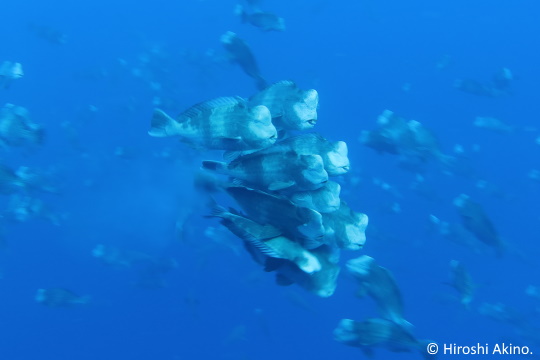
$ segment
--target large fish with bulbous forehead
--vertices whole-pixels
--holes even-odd
[[[221,206],[215,205],[212,210],[211,217],[218,217],[222,219],[222,224],[244,241],[246,248],[257,262],[265,266],[267,271],[272,271],[274,266],[282,265],[283,262],[277,261],[277,259],[286,260],[295,266],[303,272],[310,274],[321,270],[321,266],[317,257],[301,247],[299,244],[283,236],[280,230],[271,225],[262,225],[244,216],[227,211]]]
[[[305,192],[296,192],[290,196],[291,201],[297,205],[312,209],[320,213],[330,213],[340,209],[340,196],[341,186],[337,183],[329,180],[324,186],[319,189]]]
[[[233,197],[247,214],[251,218],[255,221],[262,224],[270,224],[280,229],[287,236],[296,239],[303,239],[310,246],[304,246],[307,248],[314,248],[323,244],[322,242],[325,232],[322,221],[322,215],[316,211],[296,205],[284,197],[266,193],[262,191],[239,186],[232,186],[225,189]]]
[[[272,115],[273,121],[278,129],[289,130],[308,130],[313,128],[317,121],[318,93],[315,89],[305,90],[299,89],[293,81],[280,81],[268,87],[251,97],[249,100],[250,106],[261,105],[268,107]]]
[[[435,355],[428,353],[430,349],[428,340],[418,340],[406,329],[388,319],[372,318],[360,322],[348,319],[341,320],[338,326],[334,331],[334,337],[336,341],[352,346],[360,348],[370,359],[373,355],[373,347],[382,347],[394,352],[407,352],[416,351],[420,352],[425,359],[434,359]]]
[[[237,182],[241,182],[248,186],[267,191],[278,191],[282,190],[295,191],[304,191],[317,189],[323,186],[328,180],[328,175],[324,168],[323,161],[320,155],[300,155],[293,151],[275,152],[269,154],[258,152],[239,157],[228,164],[223,162],[209,161],[203,161],[203,168],[236,178]]]
[[[156,109],[152,120],[150,135],[158,137],[179,136],[181,140],[195,147],[209,149],[234,151],[260,149],[274,144],[277,138],[277,131],[271,121],[270,111],[264,106],[248,107],[247,102],[239,97],[220,97],[193,106],[182,113],[175,120],[161,110]]]
[[[343,201],[341,201],[339,209],[333,212],[323,214],[323,223],[327,232],[326,237],[326,243],[332,243],[338,247],[352,250],[356,250],[360,249],[364,246],[366,239],[365,231],[368,224],[368,217],[366,214],[355,212]]]
[[[267,153],[293,151],[301,155],[318,155],[322,157],[325,169],[330,176],[342,175],[348,172],[350,168],[350,163],[348,157],[348,149],[346,143],[342,141],[333,142],[329,141],[317,133],[309,133],[287,138],[278,142],[272,146],[259,151],[259,153]],[[235,153],[227,154],[226,152],[226,156],[233,157]]]
[[[247,43],[237,36],[234,32],[229,31],[222,35],[220,39],[223,46],[228,53],[232,61],[238,64],[246,74],[254,79],[257,89],[260,90],[264,89],[267,85],[266,80],[262,77],[256,59]]]
[[[34,144],[40,144],[43,142],[44,134],[43,128],[30,120],[29,113],[27,109],[23,107],[11,104],[5,104],[0,110],[0,146],[20,146]]]
[[[320,270],[315,273],[311,274],[301,271],[294,264],[286,263],[277,268],[276,281],[277,285],[286,286],[291,285],[295,283],[318,296],[326,298],[333,295],[337,286],[337,279],[340,272],[340,267],[331,260],[332,254],[327,251],[324,246],[310,251],[318,260],[321,266]]]
[[[489,218],[480,204],[474,201],[466,194],[461,194],[454,200],[454,204],[457,208],[462,221],[463,226],[479,240],[495,249],[497,256],[502,256],[504,248],[504,245],[498,234],[493,223]]]
[[[391,272],[385,268],[378,265],[373,258],[366,255],[363,255],[355,259],[349,260],[346,266],[348,271],[357,281],[359,286],[358,295],[361,297],[368,294],[377,304],[381,317],[392,321],[409,329],[412,325],[403,318],[403,303],[401,293],[397,284]]]

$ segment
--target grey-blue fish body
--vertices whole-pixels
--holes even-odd
[[[76,294],[70,290],[62,288],[49,288],[47,289],[38,289],[35,297],[35,301],[39,303],[47,306],[56,307],[67,307],[77,305],[82,305],[87,304],[91,299],[87,296],[80,296]]]
[[[196,147],[219,150],[247,150],[264,148],[274,144],[277,138],[277,131],[271,121],[271,116],[267,108],[263,106],[248,108],[245,100],[239,97],[221,97],[197,104],[188,109],[174,119],[159,109],[155,110],[149,135],[159,137],[178,136],[184,141]]]
[[[381,317],[392,321],[397,324],[406,328],[411,328],[410,323],[403,318],[403,303],[401,293],[393,276],[389,270],[376,264],[375,260],[367,255],[363,255],[355,259],[349,260],[346,265],[348,272],[357,280],[359,287],[359,293],[368,295],[376,302]]]
[[[322,158],[325,170],[329,176],[335,176],[342,175],[348,172],[350,168],[350,162],[348,158],[348,149],[346,143],[342,141],[332,142],[329,141],[317,133],[309,133],[288,138],[278,142],[271,146],[264,149],[260,150],[259,154],[269,154],[279,152],[293,151],[300,155],[318,155]]]
[[[228,164],[223,162],[207,161],[203,161],[203,168],[233,177],[251,187],[268,191],[278,191],[282,190],[295,191],[304,191],[317,189],[323,186],[328,180],[328,175],[324,168],[323,159],[318,155],[299,155],[292,151],[281,153],[275,152],[267,154],[261,152],[257,152],[237,158]]]
[[[341,201],[339,209],[333,212],[327,213],[323,213],[323,224],[327,232],[327,243],[329,242],[334,243],[337,247],[352,250],[357,250],[362,248],[366,241],[366,237],[365,232],[368,225],[369,217],[365,214],[353,211],[344,201]]]
[[[268,107],[272,115],[273,122],[279,130],[308,130],[313,128],[317,121],[318,93],[315,89],[303,90],[299,89],[293,81],[284,80],[271,85],[254,95],[249,100],[250,106],[261,105]]]
[[[450,262],[451,271],[450,276],[450,280],[449,284],[456,289],[460,295],[460,301],[464,306],[468,307],[473,299],[476,287],[473,281],[471,276],[461,262],[454,260]]]
[[[0,64],[0,83],[3,83],[4,88],[8,88],[13,80],[16,80],[22,78],[24,74],[21,64],[17,62],[5,61]]]
[[[473,125],[479,128],[490,130],[496,132],[505,134],[513,132],[515,129],[514,127],[506,124],[499,119],[491,117],[481,117],[479,116],[475,118]]]
[[[301,247],[299,244],[281,235],[281,231],[277,228],[271,225],[262,225],[248,218],[241,215],[232,213],[219,206],[215,206],[210,216],[222,218],[222,224],[244,241],[246,247],[258,262],[266,266],[268,259],[279,259],[286,260],[295,266],[303,272],[310,274],[320,270],[321,266],[317,257]]]
[[[241,4],[238,4],[235,9],[236,15],[240,16],[242,22],[247,23],[259,28],[264,31],[285,31],[285,23],[284,19],[272,13],[259,10],[249,13],[245,9]]]
[[[348,319],[341,320],[334,332],[334,336],[335,340],[344,344],[362,349],[368,356],[372,355],[372,349],[375,347],[381,347],[393,352],[407,352],[416,351],[420,352],[425,359],[433,359],[434,355],[428,354],[427,344],[431,341],[425,340],[418,340],[408,331],[399,325],[390,320],[377,318],[371,318],[360,322]]]
[[[257,88],[260,90],[264,89],[267,85],[266,81],[261,74],[256,60],[249,46],[233,32],[229,31],[221,36],[221,42],[224,47],[230,56],[232,61],[238,64],[247,75],[253,78],[256,82]]]
[[[5,104],[0,110],[0,143],[5,146],[20,146],[30,144],[40,144],[43,142],[44,132],[41,126],[29,120],[29,113],[27,109],[23,107],[10,104]]]
[[[290,285],[295,283],[306,290],[311,292],[318,296],[326,298],[333,295],[337,286],[337,279],[340,272],[340,268],[333,260],[334,254],[321,247],[317,249],[310,251],[318,260],[321,266],[320,270],[312,274],[308,274],[302,271],[295,265],[290,263],[285,263],[277,268],[276,282],[282,286]]]
[[[503,244],[491,220],[490,220],[480,204],[470,199],[469,195],[461,194],[454,200],[454,204],[457,208],[462,221],[463,226],[470,232],[475,235],[476,238],[486,244],[494,248],[498,256],[501,256],[503,252]]]
[[[321,214],[314,210],[304,207],[298,206],[285,197],[267,193],[259,190],[238,186],[231,186],[226,188],[226,191],[235,199],[250,218],[259,223],[272,225],[282,230],[284,234],[294,239],[305,239],[308,243],[317,245],[308,246],[307,248],[317,247],[323,244],[325,230],[323,226]]]
[[[300,192],[293,193],[290,197],[291,201],[297,205],[311,209],[321,213],[330,213],[339,209],[341,201],[339,196],[340,196],[341,187],[338,182],[328,181],[324,186],[319,189],[310,191]]]

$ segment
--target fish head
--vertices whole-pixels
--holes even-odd
[[[274,25],[274,29],[277,31],[285,31],[286,29],[285,22],[283,18],[279,17],[278,17]]]
[[[363,255],[357,258],[349,260],[346,265],[347,270],[356,278],[361,279],[365,279],[370,275],[372,267],[376,265],[374,260],[371,256]]]
[[[337,286],[337,280],[340,270],[339,266],[332,264],[325,264],[325,266],[319,271],[311,275],[312,279],[312,284],[311,288],[314,293],[319,296],[324,298],[329,297],[333,295]]]
[[[301,99],[292,103],[284,109],[284,115],[283,120],[289,129],[300,130],[310,130],[316,125],[317,119],[318,94],[316,90],[312,89],[304,92]]]
[[[273,124],[272,124],[270,111],[265,105],[259,105],[250,109],[250,116],[251,120],[248,125],[246,133],[244,136],[245,141],[256,148],[265,148],[274,144],[277,139],[277,130]]]
[[[341,246],[345,248],[351,250],[358,250],[362,248],[365,243],[366,239],[365,233],[364,229],[361,228],[353,224],[346,224],[344,230],[344,238],[346,239],[346,243]]]
[[[320,271],[322,267],[317,257],[305,250],[304,250],[300,258],[294,261],[301,270],[308,274],[312,274],[312,273]]]
[[[346,143],[342,141],[338,141],[332,145],[332,150],[327,153],[325,157],[325,168],[331,176],[335,176],[342,175],[348,172],[350,168],[350,162],[348,158],[348,149]]]
[[[346,344],[355,344],[359,340],[359,336],[356,332],[356,321],[349,319],[342,319],[339,323],[337,327],[333,332],[334,338],[337,341]]]
[[[330,213],[335,211],[339,209],[341,202],[340,198],[340,194],[341,186],[337,183],[332,181],[328,181],[322,189],[318,190],[314,197],[314,208],[318,211],[324,213]]]
[[[328,173],[325,171],[322,157],[318,155],[300,155],[300,165],[302,169],[301,174],[302,177],[298,183],[304,183],[307,188],[312,189],[317,189],[323,186],[328,180]]]

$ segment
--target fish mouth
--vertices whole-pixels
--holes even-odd
[[[342,166],[342,169],[346,171],[349,171],[350,169],[350,165],[344,165],[346,166]]]
[[[311,119],[307,121],[308,124],[312,126],[315,126],[317,122],[317,120],[315,119]]]

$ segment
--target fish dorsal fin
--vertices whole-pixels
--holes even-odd
[[[281,259],[283,257],[273,249],[267,245],[264,241],[251,237],[246,240],[247,241],[262,253],[267,256],[273,258]]]
[[[202,102],[191,107],[181,114],[179,120],[191,118],[196,117],[203,113],[213,112],[221,108],[230,108],[241,105],[245,105],[245,101],[243,98],[236,96],[232,97],[220,97]]]

